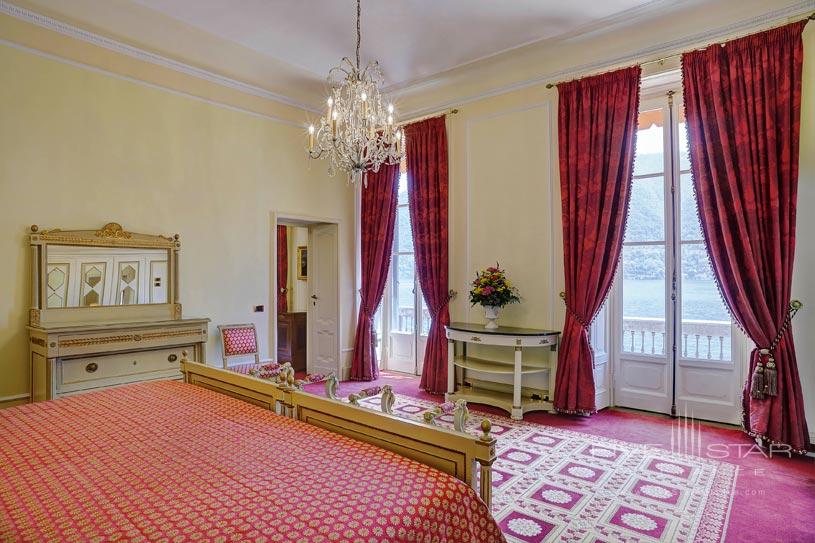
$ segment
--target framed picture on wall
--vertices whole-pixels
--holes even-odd
[[[307,280],[308,276],[308,246],[297,246],[297,280]]]

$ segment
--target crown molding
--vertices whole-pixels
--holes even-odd
[[[304,124],[280,117],[263,113],[213,100],[165,86],[117,73],[101,68],[42,51],[0,38],[0,46],[4,46],[82,69],[139,85],[158,90],[228,110],[243,113],[261,119],[267,120],[302,129]]]
[[[641,49],[630,53],[607,58],[543,74],[521,81],[493,88],[483,92],[430,106],[408,111],[403,114],[407,118],[431,114],[435,112],[538,85],[560,80],[576,78],[591,73],[604,71],[616,66],[639,63],[652,58],[680,53],[723,38],[748,31],[757,31],[760,27],[776,24],[790,18],[806,15],[815,10],[815,0],[803,0],[786,7],[706,31]],[[421,92],[422,88],[428,86],[442,86],[449,77],[441,75],[398,90],[395,96]]]
[[[283,95],[278,94],[260,87],[237,80],[123,43],[52,18],[17,6],[4,0],[0,0],[0,13],[14,18],[64,35],[85,42],[146,62],[254,96],[277,102],[315,113],[319,113],[318,109]]]

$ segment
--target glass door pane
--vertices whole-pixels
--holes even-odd
[[[633,179],[625,236],[625,243],[665,241],[665,200],[664,179],[662,175]]]
[[[682,265],[681,294],[681,337],[680,352],[683,358],[731,361],[731,323],[730,316],[719,294],[705,248],[701,243],[683,244],[681,254]]]
[[[623,315],[621,344],[623,352],[650,355],[664,356],[666,352],[665,348],[666,332],[666,313],[665,306],[666,292],[665,271],[666,265],[664,245],[647,245],[645,246],[625,246],[623,250],[623,270],[622,303]]]

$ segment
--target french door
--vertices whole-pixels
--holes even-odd
[[[729,314],[720,296],[708,259],[698,218],[690,168],[681,93],[663,90],[658,97],[643,97],[640,110],[632,191],[620,269],[613,288],[610,303],[613,361],[614,404],[620,406],[732,423],[738,422],[741,381],[741,357],[734,354],[734,346],[740,351],[740,343]]]
[[[416,271],[412,232],[410,222],[407,191],[407,176],[403,171],[399,180],[397,212],[389,278],[382,303],[375,318],[377,337],[381,339],[379,347],[381,366],[386,369],[420,375],[431,320],[422,295]]]

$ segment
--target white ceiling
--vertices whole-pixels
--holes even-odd
[[[630,58],[632,54],[649,56],[657,44],[706,42],[714,35],[756,27],[759,22],[811,11],[814,0],[362,0],[362,61],[379,60],[384,72],[387,90],[396,100],[401,114],[418,114],[511,87],[521,81],[544,81],[544,76],[569,75],[568,68],[597,71],[597,66],[585,66],[588,59]],[[226,77],[239,87],[246,84],[248,92],[314,111],[320,110],[326,93],[325,77],[343,56],[354,57],[356,0],[10,0],[13,4],[85,32],[210,73],[215,77]]]
[[[379,60],[384,72],[387,86],[398,86],[532,42],[563,35],[653,2],[653,0],[511,0],[362,0],[362,61]],[[355,46],[355,0],[131,0],[136,3],[216,36],[304,70],[322,79],[343,56],[353,57]]]

